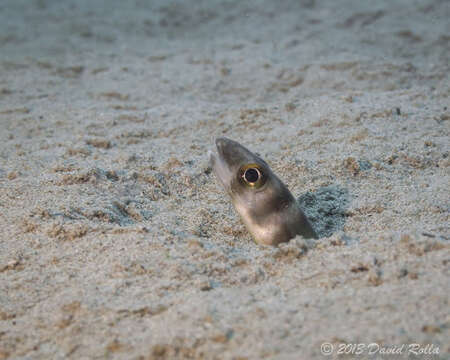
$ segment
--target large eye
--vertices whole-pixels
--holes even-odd
[[[266,182],[266,178],[262,169],[258,164],[249,164],[242,166],[239,172],[239,181],[248,187],[253,188],[260,188]]]

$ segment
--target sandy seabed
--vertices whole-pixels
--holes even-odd
[[[352,1],[212,1],[87,1],[3,0],[0,4],[0,312],[0,359],[323,359],[322,351],[331,351],[330,359],[371,358],[418,358],[447,359],[450,355],[449,137],[450,101],[450,3],[444,0]],[[297,238],[276,248],[254,245],[208,165],[207,153],[218,136],[230,137],[262,155],[293,192],[321,237],[313,242]],[[419,344],[419,355],[408,352],[410,344]],[[383,354],[381,350],[398,350],[395,355]]]

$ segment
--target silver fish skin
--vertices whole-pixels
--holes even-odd
[[[275,175],[265,161],[237,142],[226,138],[222,137],[215,140],[217,153],[210,153],[210,160],[211,166],[216,176],[230,196],[233,204],[254,240],[257,244],[276,246],[280,243],[286,242],[298,235],[308,238],[318,238],[316,233],[295,199],[283,182]]]

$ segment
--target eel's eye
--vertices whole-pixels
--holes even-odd
[[[266,182],[266,178],[261,167],[257,164],[249,164],[242,166],[239,172],[239,177],[240,181],[248,187],[253,188],[260,188]]]
[[[258,169],[254,168],[250,168],[246,170],[243,175],[246,182],[247,181],[249,183],[255,183],[259,180],[260,176],[260,173]]]

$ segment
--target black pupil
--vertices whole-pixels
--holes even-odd
[[[245,180],[250,183],[254,183],[258,181],[259,176],[259,172],[255,169],[253,168],[249,168],[251,169],[246,170],[244,176]]]

